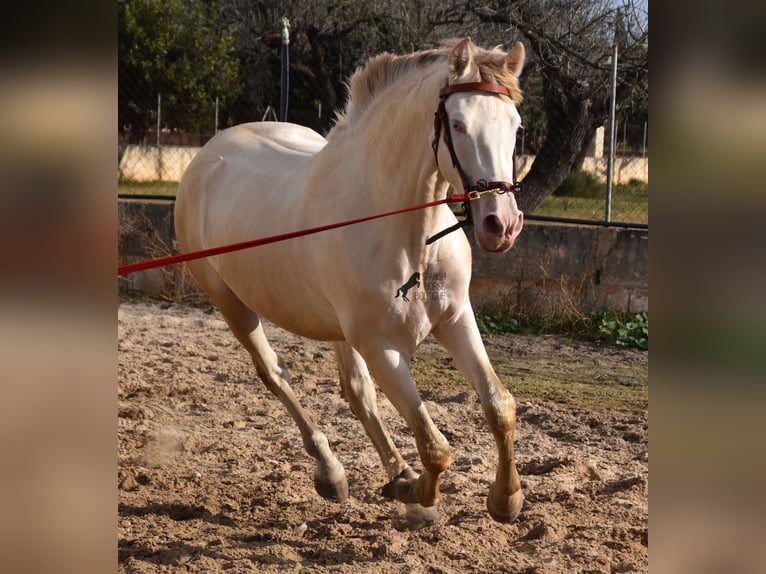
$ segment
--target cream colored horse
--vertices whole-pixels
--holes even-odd
[[[349,494],[344,469],[330,450],[327,439],[299,403],[290,386],[288,370],[266,341],[261,317],[301,336],[334,342],[343,392],[378,452],[389,481],[382,491],[385,496],[431,508],[438,502],[440,477],[452,460],[449,445],[428,414],[410,373],[410,362],[420,343],[431,333],[444,346],[478,394],[500,455],[496,478],[488,493],[488,510],[497,521],[514,521],[524,501],[514,460],[515,401],[494,372],[483,345],[468,296],[471,267],[470,247],[464,233],[452,233],[428,246],[425,238],[457,222],[448,206],[442,205],[265,246],[190,262],[189,269],[222,313],[236,337],[251,355],[261,380],[282,402],[299,427],[305,449],[316,461],[313,482],[322,497],[343,501]],[[445,100],[452,145],[464,173],[473,180],[513,182],[513,150],[520,117],[514,105],[522,100],[517,81],[526,54],[520,43],[509,53],[482,50],[466,39],[443,48],[400,57],[384,54],[372,59],[351,77],[349,104],[326,139],[305,127],[286,123],[252,123],[230,128],[216,135],[195,157],[181,181],[175,212],[177,238],[182,251],[197,250],[368,215],[444,198],[450,185],[462,190],[463,180],[442,137],[434,143],[434,114],[440,101],[440,88],[474,82],[502,85],[506,95],[478,90],[456,91]],[[476,242],[485,250],[502,252],[512,247],[524,221],[512,193],[484,195],[472,203]],[[371,375],[412,429],[424,471],[418,476],[403,459],[378,414]],[[405,299],[394,295],[415,272],[426,279]],[[428,291],[428,277],[438,277],[437,289]]]

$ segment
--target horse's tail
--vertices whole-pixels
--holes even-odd
[[[401,292],[401,288],[399,288],[396,293],[395,298],[398,298]]]

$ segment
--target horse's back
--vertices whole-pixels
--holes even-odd
[[[268,146],[274,148],[278,153],[304,155],[313,155],[323,148],[327,142],[325,138],[316,132],[304,126],[290,123],[278,122],[253,122],[232,127],[219,133],[221,144],[230,142],[245,149],[252,149],[256,146]]]
[[[184,194],[197,185],[216,182],[227,177],[233,181],[252,186],[261,182],[265,183],[281,174],[294,171],[306,163],[327,144],[326,140],[319,134],[308,128],[294,124],[271,122],[256,122],[240,125],[221,131],[204,146],[191,162],[182,179],[179,193]],[[253,180],[256,176],[262,179]]]
[[[296,190],[311,160],[327,143],[321,135],[305,127],[287,123],[269,122],[256,122],[240,125],[221,131],[204,146],[193,159],[183,176],[178,190],[176,206],[176,223],[180,247],[185,250],[200,248],[207,244],[218,244],[235,239],[226,236],[233,223],[240,221],[242,212],[256,213],[259,206],[268,206],[269,210],[277,209],[283,204],[285,190]],[[268,221],[260,221],[259,236],[268,228]],[[276,214],[272,211],[272,222]]]

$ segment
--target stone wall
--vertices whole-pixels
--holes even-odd
[[[473,260],[471,298],[475,308],[513,311],[531,316],[558,316],[605,309],[633,312],[648,311],[648,230],[533,224],[526,224],[513,249],[502,255],[483,252],[476,247],[469,234],[473,247]]]

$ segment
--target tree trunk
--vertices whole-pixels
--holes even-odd
[[[574,163],[572,167],[572,171],[582,170],[583,168],[585,158],[586,158],[591,147],[595,142],[596,131],[594,130],[586,139],[580,151],[575,159]]]
[[[544,107],[548,123],[548,134],[530,170],[523,181],[523,187],[518,199],[520,208],[524,211],[531,213],[562,184],[573,168],[596,128],[604,120],[599,110],[594,110],[590,99],[578,94],[568,94],[559,86],[549,85],[545,88]]]

